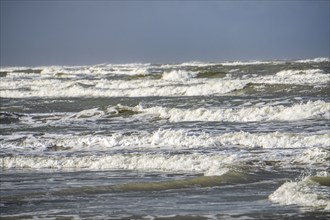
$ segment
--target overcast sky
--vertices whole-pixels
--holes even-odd
[[[330,12],[329,0],[291,1],[162,1],[155,2],[147,1],[1,1],[1,66],[26,66],[49,65],[82,65],[86,64],[139,62],[156,63],[175,63],[189,61],[218,61],[284,59],[300,59],[330,56],[329,35],[329,26]]]

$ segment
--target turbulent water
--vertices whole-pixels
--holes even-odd
[[[326,219],[330,217],[329,173],[330,149],[329,121],[330,117],[330,61],[327,57],[308,60],[210,63],[198,62],[175,64],[104,64],[89,66],[2,67],[0,71],[1,91],[0,127],[1,196],[0,205],[1,217],[6,219]]]

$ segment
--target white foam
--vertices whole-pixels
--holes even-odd
[[[297,60],[294,62],[299,63],[311,63],[326,62],[330,62],[330,58],[322,57],[318,58],[310,59]]]
[[[200,134],[190,134],[189,132],[182,130],[164,130],[160,129],[152,133],[143,132],[138,134],[127,135],[116,133],[108,136],[96,135],[75,136],[71,135],[66,136],[64,135],[47,135],[37,138],[31,135],[25,137],[20,134],[13,134],[9,136],[0,136],[5,141],[2,141],[2,148],[8,151],[14,150],[26,153],[30,151],[45,151],[48,147],[57,146],[61,146],[67,149],[71,149],[72,151],[89,150],[100,151],[112,149],[131,149],[136,148],[151,149],[155,148],[168,149],[182,149],[206,147],[212,147],[219,142],[218,137],[213,137],[204,133]],[[19,138],[19,142],[7,141],[15,140],[15,136]],[[20,141],[23,139],[24,137],[24,141]]]
[[[126,64],[103,64],[92,66],[89,67],[89,71],[92,73],[104,74],[121,75],[132,75],[130,76],[137,75],[146,75],[150,74],[149,67],[152,66],[148,63],[130,63]]]
[[[40,74],[32,71],[29,73],[28,74],[24,72],[18,72],[14,71],[16,72],[11,72],[7,74],[7,77],[15,78],[15,79],[19,78],[23,78],[27,77],[30,78],[35,77],[35,78],[40,76]]]
[[[24,168],[41,169],[45,168],[58,169],[123,169],[151,171],[188,172],[200,172],[206,175],[220,175],[227,166],[250,164],[254,164],[260,168],[268,168],[263,162],[268,161],[273,161],[284,169],[291,169],[296,166],[300,167],[306,165],[310,167],[315,165],[319,167],[327,164],[330,157],[328,148],[329,144],[329,134],[292,134],[275,132],[271,133],[261,133],[235,132],[217,135],[201,132],[193,132],[182,129],[177,130],[169,129],[160,129],[153,132],[138,132],[131,134],[116,133],[109,135],[75,135],[47,134],[40,136],[19,133],[10,135],[1,135],[1,148],[7,154],[12,155],[0,159],[4,169],[15,168]],[[265,149],[256,154],[247,153],[244,149],[252,147]],[[232,151],[214,150],[217,148],[221,149],[229,146],[241,147],[243,151],[237,149]],[[186,154],[181,150],[188,150],[192,153]],[[87,151],[96,156],[86,156]],[[174,152],[168,155],[164,152]],[[211,153],[204,153],[209,149]],[[182,152],[176,156],[175,152]],[[127,152],[138,152],[136,153],[125,153]]]
[[[283,70],[279,72],[276,73],[277,76],[285,77],[286,76],[295,76],[300,75],[306,77],[306,75],[313,75],[320,74],[318,73],[324,74],[324,71],[319,69],[308,69],[306,70]]]
[[[310,177],[305,177],[303,180],[295,182],[287,182],[282,185],[274,192],[268,198],[273,202],[278,203],[282,205],[297,205],[305,207],[310,207],[315,208],[322,209],[327,211],[330,210],[330,200],[328,192],[328,186],[322,187],[317,182],[311,181]],[[329,173],[327,176],[329,177]]]
[[[319,147],[315,147],[309,148],[305,150],[301,153],[293,158],[292,162],[294,163],[303,164],[318,164],[325,165],[325,166],[329,165],[330,157],[330,150],[328,149],[330,145],[329,141],[330,139],[328,138],[327,142],[324,144],[328,144]]]
[[[151,64],[133,63],[131,64],[101,64],[89,66],[50,66],[28,67],[11,67],[1,68],[0,71],[9,72],[12,74],[10,75],[16,74],[20,71],[25,74],[27,73],[22,72],[28,69],[32,70],[41,70],[39,77],[48,76],[72,77],[83,74],[85,75],[114,74],[137,75],[144,75],[149,74],[148,68]],[[15,71],[16,73],[12,73]],[[29,75],[30,77],[30,72]]]
[[[284,62],[282,61],[232,61],[230,62],[226,62],[220,63],[224,66],[237,66],[250,65],[254,65],[271,64],[280,64]]]
[[[312,84],[326,84],[330,82],[330,74],[328,74],[322,70],[318,69],[309,69],[305,70],[285,70],[278,72],[277,72],[275,76],[270,76],[258,78],[256,78],[255,82],[261,83],[272,84],[295,84],[299,85]]]
[[[221,144],[239,145],[247,147],[251,147],[274,148],[303,148],[324,147],[329,146],[330,134],[317,135],[297,134],[283,133],[277,132],[261,134],[259,133],[237,132],[229,133],[220,136]]]
[[[119,133],[115,133],[107,136],[101,135],[86,135],[82,136],[76,135],[54,135],[46,134],[40,137],[36,137],[30,134],[25,135],[20,133],[15,133],[7,136],[3,135],[0,138],[4,140],[0,142],[3,149],[9,152],[13,151],[26,153],[38,151],[42,152],[53,146],[60,146],[67,150],[74,151],[106,151],[112,149],[166,149],[170,150],[177,149],[190,149],[211,148],[235,145],[244,148],[256,147],[265,148],[306,148],[315,149],[310,152],[307,149],[304,153],[297,158],[292,159],[297,163],[309,163],[324,162],[327,155],[321,149],[329,146],[329,134],[294,134],[274,132],[275,133],[259,133],[237,132],[227,133],[219,135],[213,135],[203,132],[193,133],[183,129],[176,130],[168,129],[160,129],[150,133],[143,132],[127,135]],[[320,148],[320,152],[313,152]]]
[[[273,64],[284,64],[289,61],[285,60],[253,60],[251,61],[232,61],[222,62],[221,64],[225,66],[235,66],[250,65],[254,65]],[[312,59],[310,59],[296,60],[292,62],[301,63],[311,63],[326,62],[330,62],[330,58],[316,58]]]
[[[177,82],[162,80],[131,80],[133,81],[118,80],[110,81],[101,79],[99,80],[68,80],[64,81],[57,79],[53,79],[11,80],[6,80],[4,81],[1,93],[1,97],[12,98],[35,97],[82,97],[86,96],[93,97],[119,97],[126,96],[130,97],[147,96],[184,96],[207,95],[222,95],[238,89],[242,89],[248,83],[247,81],[237,80],[205,79],[201,80],[197,79],[192,79],[188,82],[182,83],[182,81]]]
[[[238,122],[261,121],[291,121],[315,118],[321,118],[330,119],[330,103],[322,101],[310,101],[308,102],[287,107],[282,105],[244,108],[236,109],[208,109],[204,108],[192,109],[184,109],[160,107],[143,108],[142,106],[137,106],[135,110],[143,112],[147,114],[153,114],[163,118],[165,118],[172,122],[189,121],[225,121]]]
[[[83,110],[77,113],[72,114],[60,120],[63,121],[64,121],[72,119],[86,119],[91,120],[100,118],[106,115],[106,112],[98,109],[99,108],[92,108],[94,109],[89,109]],[[108,116],[110,116],[112,112],[111,111],[107,111],[108,114],[109,112]],[[118,112],[113,112],[116,113]]]
[[[129,170],[152,171],[179,172],[203,173],[206,175],[215,175],[219,174],[221,175],[227,170],[223,170],[228,165],[232,165],[237,163],[236,155],[210,155],[200,154],[178,155],[171,155],[134,154],[118,154],[116,155],[94,156],[66,157],[58,156],[22,156],[4,157],[0,158],[1,163],[0,164],[1,168],[9,169],[12,168],[49,169],[78,169],[101,170]]]
[[[171,81],[184,80],[190,79],[195,77],[199,74],[195,72],[188,72],[184,70],[171,70],[173,71],[163,73],[162,79],[165,80]]]
[[[0,68],[0,72],[9,72],[18,71],[22,71],[28,69],[39,69],[37,68],[26,67],[22,66],[18,67],[12,66],[14,67],[2,67]]]
[[[46,66],[42,67],[39,67],[39,69],[42,69],[40,73],[40,77],[47,77],[66,78],[79,78],[79,75],[92,75],[105,74],[109,73],[109,71],[106,67],[94,66]]]
[[[135,67],[131,67],[127,69],[121,67],[113,66],[112,65],[111,72],[112,74],[123,75],[129,75],[133,76],[134,75],[148,75],[150,74],[149,69],[148,67],[143,67],[145,66],[139,67],[141,66]]]
[[[330,82],[330,75],[324,71],[319,69],[297,70],[284,70],[270,76],[246,75],[242,77],[228,74],[223,78],[214,79],[202,78],[196,78],[198,72],[184,70],[182,66],[178,66],[169,70],[164,67],[157,66],[153,66],[149,64],[126,64],[118,65],[110,64],[108,65],[82,66],[59,66],[37,67],[31,69],[32,73],[24,73],[25,68],[16,67],[3,69],[10,72],[6,77],[2,77],[1,93],[0,97],[11,98],[38,97],[111,97],[126,96],[130,97],[145,96],[192,96],[223,95],[243,88],[250,83],[269,84],[289,84],[323,86]],[[105,75],[149,75],[152,74],[162,74],[162,78],[158,80],[152,79],[118,80],[102,76]],[[33,69],[41,71],[41,73],[33,73]],[[26,76],[30,80],[25,80]],[[24,72],[16,72],[20,70]]]
[[[186,62],[176,66],[180,66],[187,67],[185,66],[192,67],[203,67],[212,66],[219,65],[222,63],[218,63],[204,62],[196,61],[192,61],[190,62]]]
[[[63,67],[61,66],[47,66],[49,67],[44,67],[41,72],[41,74],[50,74],[63,73],[67,73],[70,72]]]

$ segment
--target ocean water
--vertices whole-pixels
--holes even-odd
[[[330,152],[329,120],[330,116],[330,61],[327,57],[309,60],[237,62],[210,63],[204,62],[194,62],[175,64],[104,64],[85,66],[2,67],[0,71],[1,93],[0,126],[0,145],[1,186],[0,213],[2,219],[330,219],[330,176],[329,172]]]

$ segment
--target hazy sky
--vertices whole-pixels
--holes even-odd
[[[330,0],[278,1],[161,1],[156,2],[148,1],[1,1],[1,66],[24,65],[32,66],[41,65],[82,65],[87,64],[141,62],[162,63],[175,63],[187,61],[219,61],[242,60],[288,59],[300,59],[330,56],[329,35]]]

